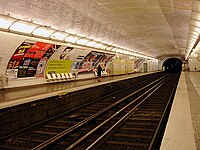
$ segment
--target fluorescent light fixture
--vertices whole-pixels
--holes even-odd
[[[200,43],[199,41],[196,47],[200,47]]]
[[[189,33],[198,34],[199,36],[199,32],[195,31],[197,30],[191,29],[190,28]]]
[[[192,11],[191,15],[191,19],[200,20],[200,13],[195,11]]]
[[[59,31],[54,33],[49,37],[52,39],[60,40],[64,40],[68,35],[69,37],[69,34],[65,32],[63,32]]]
[[[66,43],[67,46],[74,46],[70,43]]]
[[[187,44],[195,43],[197,41],[194,39],[188,39],[188,43]]]
[[[14,22],[18,20],[18,19],[13,18],[6,16],[0,15],[0,28],[4,29],[8,29]]]
[[[117,48],[116,47],[111,50],[111,51],[116,52]]]
[[[125,53],[127,56],[130,52],[129,51],[125,51]]]
[[[86,46],[88,46],[92,47],[98,42],[92,41],[90,41],[86,43]]]
[[[44,37],[63,41],[71,43],[75,43],[77,44],[84,45],[100,49],[102,49],[124,54],[138,56],[142,57],[151,58],[152,57],[144,56],[139,54],[135,54],[133,53],[128,49],[115,45],[111,43],[103,42],[95,40],[91,40],[81,36],[84,36],[82,35],[71,35],[68,33],[61,31],[56,30],[49,27],[44,26],[25,21],[13,18],[8,16],[2,15],[0,15],[0,28],[3,29],[12,31],[16,31],[18,32],[31,34],[35,36]],[[191,29],[190,35],[188,39],[188,43],[187,46],[191,45],[190,41],[194,42],[198,37],[198,33],[200,33],[200,21],[194,20],[193,19],[193,24],[190,29]]]
[[[99,48],[104,45],[100,43],[98,43],[96,44],[92,47]]]
[[[123,54],[125,51],[126,50],[122,50],[119,52]]]
[[[120,53],[121,51],[121,49],[117,49],[116,52]]]
[[[190,34],[189,33],[189,37],[197,39],[198,37],[198,35]]]
[[[195,26],[200,27],[200,21],[196,20],[191,20],[190,25],[194,25]]]
[[[133,53],[133,55],[139,57],[143,57],[143,56],[139,54]]]
[[[200,33],[200,27],[194,26],[190,26],[190,29],[196,32]]]
[[[197,38],[192,37],[188,37],[188,41],[192,41],[196,42]]]
[[[33,35],[45,37],[50,37],[51,34],[57,30],[45,27],[40,27],[38,28],[32,32]]]
[[[111,46],[110,46],[105,49],[110,51],[110,50],[114,48]]]
[[[78,34],[80,33],[76,34],[77,36],[82,37],[87,37],[83,34]]]
[[[194,35],[199,36],[199,33],[195,31],[191,30],[193,31],[189,31],[189,35]]]
[[[78,40],[77,39],[76,43],[81,45],[85,45],[89,40],[84,38],[82,38]]]
[[[73,43],[75,43],[80,37],[72,35],[69,36],[65,38],[65,41]]]
[[[18,21],[11,25],[9,29],[12,31],[22,32],[23,33],[27,33],[31,34],[33,31],[34,30],[38,27],[39,27],[39,25],[28,22],[23,21],[19,20],[21,21]]]
[[[123,54],[127,54],[128,51],[126,49],[123,53]],[[131,51],[131,53],[132,53],[132,52]]]
[[[104,49],[105,50],[108,46],[103,44],[100,48],[100,49]]]

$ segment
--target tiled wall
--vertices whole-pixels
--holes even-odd
[[[4,74],[5,74],[6,69],[9,61],[11,57],[15,51],[18,46],[25,40],[25,37],[18,35],[14,35],[9,33],[5,33],[0,31],[0,55],[1,59],[0,64],[0,76]]]

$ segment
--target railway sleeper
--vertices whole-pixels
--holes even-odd
[[[0,145],[0,149],[11,150],[30,150],[30,148],[20,147],[15,146],[11,145]]]
[[[140,135],[136,135],[124,134],[114,133],[116,134],[112,134],[112,136],[121,137],[134,138],[139,138],[150,139],[153,137],[151,136],[150,136],[146,135],[148,136]]]
[[[35,131],[31,131],[34,133],[48,135],[52,135],[53,136],[58,134],[60,132],[50,132],[46,131],[34,130]]]
[[[123,127],[119,129],[124,130],[136,131],[147,132],[154,132],[155,130],[156,129],[148,128],[141,128],[127,127]]]
[[[136,135],[135,137],[133,136],[129,137],[131,136],[113,136],[109,138],[108,139],[109,142],[109,139],[113,141],[120,142],[136,143],[146,143],[144,144],[149,143],[151,142],[151,139],[149,138],[138,138]]]
[[[152,126],[152,124],[144,123],[143,124],[139,123],[128,123],[128,122],[123,125],[126,127],[134,127],[139,128],[137,127],[146,128],[156,128],[157,126],[157,124],[153,124]]]
[[[148,147],[148,144],[144,143],[135,143],[123,142],[111,141],[107,141],[109,142],[105,142],[110,145],[110,144],[115,145],[121,145],[125,146],[138,147]]]
[[[150,122],[148,121],[153,122],[159,122],[160,120],[160,118],[151,118],[141,117],[137,117],[131,116],[133,117],[129,118],[129,120],[136,121],[147,121]]]

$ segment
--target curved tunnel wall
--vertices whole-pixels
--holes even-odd
[[[138,69],[136,70],[143,72],[143,69],[141,68],[142,64],[138,64],[137,59],[136,57],[129,57],[131,56],[117,54],[110,51],[104,51],[96,49],[82,47],[73,45],[69,45],[65,43],[58,42],[39,38],[26,36],[17,34],[0,31],[0,45],[1,43],[0,52],[0,76],[4,75],[6,74],[9,67],[10,65],[12,69],[12,66],[11,59],[16,52],[16,51],[20,49],[19,47],[26,47],[28,45],[22,45],[26,42],[33,45],[39,41],[39,42],[44,43],[48,43],[45,45],[43,45],[44,51],[45,47],[47,52],[52,47],[56,49],[52,56],[48,54],[50,53],[46,53],[42,56],[48,55],[48,62],[51,60],[57,60],[61,59],[61,55],[62,55],[66,47],[73,47],[74,50],[71,53],[70,57],[66,58],[68,61],[71,60],[71,66],[74,67],[74,62],[78,62],[78,61],[83,59],[84,58],[92,52],[97,54],[106,55],[109,60],[110,73],[113,74],[121,74],[134,73],[136,68]],[[155,66],[159,65],[155,62],[157,61],[151,61],[153,62],[148,64],[148,72],[158,70]],[[35,56],[24,54],[24,56],[30,57],[35,57]],[[38,64],[42,64],[46,61],[44,59],[43,62],[38,62]],[[22,64],[28,63],[28,59],[25,63],[25,59]],[[45,77],[41,74],[39,74],[38,77]],[[70,67],[70,71],[74,71],[73,68]],[[25,66],[21,64],[21,68]],[[17,58],[20,55],[16,54]],[[22,68],[22,73],[23,73],[23,69]],[[37,43],[36,46],[38,46]]]
[[[0,45],[1,43],[0,52],[0,89],[13,84],[17,86],[25,83],[26,85],[33,84],[43,84],[47,82],[45,78],[46,73],[50,71],[56,71],[48,68],[47,66],[50,64],[54,67],[58,65],[57,70],[60,74],[60,70],[58,68],[62,68],[63,63],[61,59],[62,55],[66,47],[70,52],[71,54],[69,58],[68,55],[64,61],[68,66],[68,70],[65,72],[71,72],[76,71],[76,64],[80,60],[86,60],[87,56],[91,54],[98,54],[102,56],[107,55],[103,58],[110,59],[107,63],[107,68],[111,70],[109,70],[110,75],[117,75],[133,73],[138,72],[149,72],[160,70],[158,68],[158,60],[150,60],[127,55],[123,55],[119,54],[109,51],[79,46],[50,40],[37,37],[31,37],[23,35],[12,33],[0,31]],[[33,45],[38,42],[40,42],[40,44],[34,46],[39,46],[39,45],[45,43],[47,44],[42,46],[47,53],[43,54],[45,55],[35,54],[40,56],[40,60],[36,63],[36,67],[31,66],[28,65],[30,60],[23,57],[24,60],[20,62],[18,68],[12,68],[13,65],[11,61],[13,55],[15,55],[17,50],[22,50],[26,49],[26,42]],[[89,78],[94,77],[94,73],[90,70],[90,74],[79,74],[77,78]],[[42,71],[41,63],[42,65],[46,64],[42,74],[37,71],[35,74],[27,73],[27,69],[30,72],[34,70],[33,69]],[[49,50],[52,50],[52,46],[56,51],[51,55]],[[36,57],[31,55],[33,51],[30,51],[31,53],[27,55],[25,53],[24,56]],[[144,66],[145,62],[147,65],[146,71],[145,71]],[[5,74],[7,77],[9,73],[8,81],[5,78]],[[18,72],[20,67],[20,76],[16,71],[16,69]],[[72,50],[68,49],[68,47],[74,48]],[[48,57],[48,59],[43,58],[42,56]],[[141,59],[141,62],[136,60]],[[19,47],[25,47],[21,49]],[[26,71],[25,76],[23,75]],[[30,69],[25,68],[30,67]],[[18,80],[20,78],[23,80]],[[18,53],[16,56],[18,57]],[[16,85],[13,83],[17,83]]]
[[[200,56],[195,56],[197,57],[191,56],[188,61],[188,66],[190,71],[200,71]]]

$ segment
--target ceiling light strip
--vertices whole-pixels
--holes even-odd
[[[126,49],[120,48],[120,46],[109,44],[107,42],[103,42],[96,40],[92,39],[88,39],[84,37],[75,35],[76,34],[71,34],[66,32],[41,25],[26,21],[19,19],[14,18],[9,16],[3,15],[0,14],[0,30],[14,33],[19,32],[19,34],[33,36],[41,38],[47,38],[51,40],[58,40],[64,42],[70,42],[74,44],[84,45],[85,46],[92,47],[109,51],[119,52],[119,53],[127,55],[135,56],[152,59],[156,59],[155,58],[147,56],[140,54],[135,53]],[[75,39],[72,41],[67,41],[67,40],[70,36],[76,38],[76,41]],[[81,39],[85,39],[89,41],[81,41],[80,43],[78,42]],[[26,27],[26,26],[30,29],[24,30],[26,29],[22,29],[22,27]],[[94,42],[95,43],[90,43],[90,42]],[[29,26],[30,24],[30,28]]]

